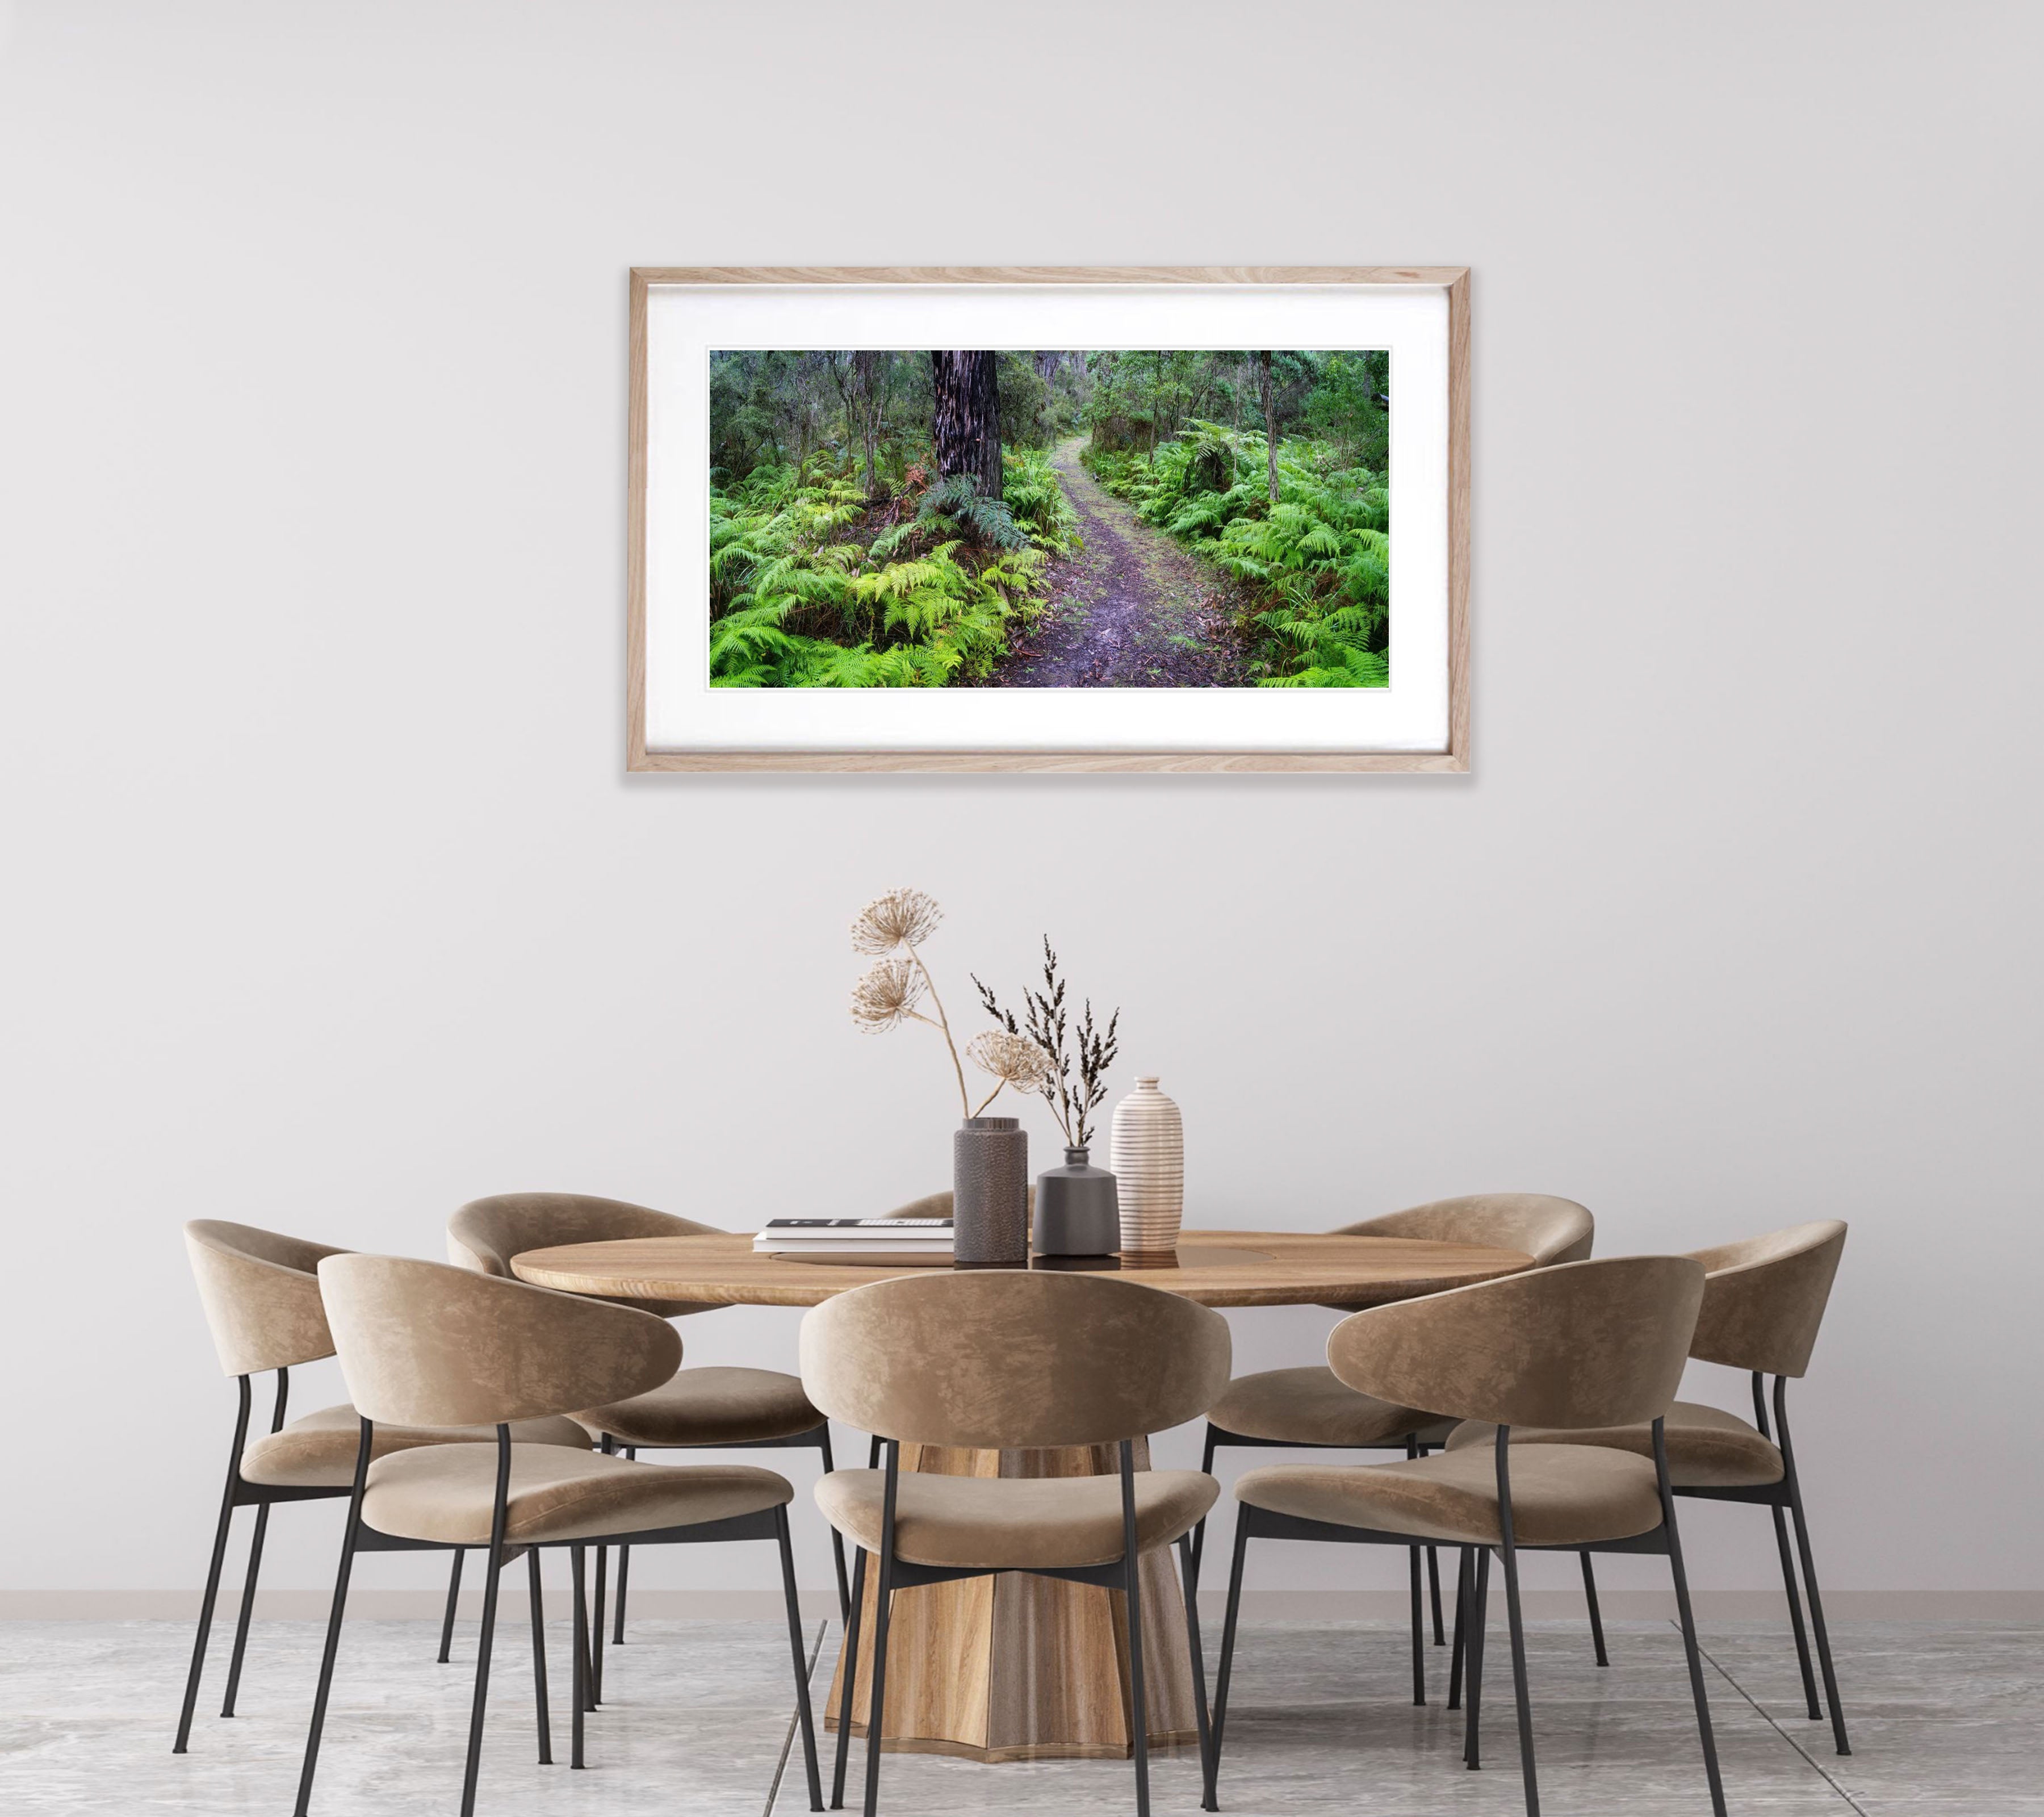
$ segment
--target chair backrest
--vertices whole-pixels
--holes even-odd
[[[1705,1281],[1701,1265],[1687,1258],[1642,1256],[1563,1264],[1355,1313],[1336,1327],[1328,1339],[1328,1362],[1343,1383],[1384,1400],[1458,1419],[1571,1429],[1635,1423],[1663,1416],[1673,1401],[1687,1359]]]
[[[1099,1274],[989,1270],[900,1277],[842,1293],[805,1314],[800,1335],[801,1374],[811,1400],[826,1414],[880,1436],[927,1443],[988,1449],[1077,1446],[1112,1442],[1166,1430],[1206,1412],[1228,1386],[1231,1353],[1228,1325],[1219,1313],[1168,1292]]]
[[[478,1199],[463,1205],[449,1218],[447,1240],[449,1258],[453,1264],[504,1278],[515,1278],[510,1263],[516,1255],[536,1249],[629,1239],[720,1233],[713,1227],[626,1201],[567,1193],[541,1192],[503,1194]],[[616,1300],[666,1318],[720,1309],[713,1304],[683,1301]]]
[[[330,1255],[319,1266],[319,1281],[344,1377],[356,1411],[374,1421],[413,1426],[482,1426],[584,1410],[640,1394],[670,1378],[680,1360],[682,1342],[671,1326],[648,1313],[423,1260],[355,1254]]]
[[[1848,1227],[1842,1221],[1824,1220],[1757,1237],[1689,1253],[1708,1271],[1692,1350],[1693,1358],[1744,1369],[1800,1377],[1806,1371],[1840,1260]]]
[[[184,1237],[203,1307],[223,1369],[231,1377],[259,1373],[324,1358],[335,1352],[314,1270],[323,1258],[345,1252],[332,1247],[232,1222],[200,1219],[184,1225]]]
[[[1587,1208],[1573,1200],[1539,1193],[1490,1193],[1443,1199],[1344,1226],[1336,1234],[1409,1238],[1503,1247],[1531,1254],[1540,1267],[1589,1259],[1594,1235],[1594,1218]]]
[[[886,1219],[927,1218],[951,1218],[954,1215],[954,1192],[948,1189],[932,1193],[887,1212],[871,1215]],[[1033,1215],[1035,1190],[1032,1185],[1025,1189],[1027,1211]]]

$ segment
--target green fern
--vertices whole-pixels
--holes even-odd
[[[980,544],[1005,549],[1026,547],[1028,536],[1017,524],[1005,500],[981,496],[974,475],[960,473],[940,481],[924,494],[918,514],[919,521],[927,525],[951,527]]]
[[[1332,444],[1287,436],[1278,444],[1278,498],[1269,497],[1267,445],[1262,434],[1199,421],[1150,452],[1088,446],[1081,459],[1104,486],[1239,583],[1249,598],[1243,620],[1254,644],[1253,666],[1263,685],[1295,686],[1387,686],[1389,583],[1389,500],[1381,474],[1339,464]]]

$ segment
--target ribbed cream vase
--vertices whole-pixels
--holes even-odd
[[[1134,1090],[1116,1105],[1112,1120],[1112,1166],[1117,1182],[1121,1250],[1124,1255],[1163,1255],[1175,1250],[1182,1218],[1184,1176],[1182,1124],[1178,1106],[1159,1090],[1158,1077],[1138,1077]]]

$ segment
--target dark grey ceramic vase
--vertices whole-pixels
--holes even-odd
[[[1084,1147],[1066,1147],[1064,1166],[1047,1170],[1038,1179],[1032,1243],[1036,1254],[1045,1256],[1107,1256],[1120,1247],[1120,1221],[1116,1176],[1107,1170],[1089,1166],[1089,1150]]]
[[[988,1116],[968,1118],[954,1135],[954,1262],[959,1266],[1025,1266],[1028,1254],[1028,1137],[1014,1117]]]

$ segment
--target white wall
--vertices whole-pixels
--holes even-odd
[[[1828,1579],[1840,1591],[2037,1589],[2038,1171],[2037,453],[2040,19],[2026,5],[1051,6],[262,4],[26,4],[0,52],[0,772],[6,793],[4,1366],[21,1422],[0,1581],[20,1591],[186,1591],[198,1581],[230,1413],[176,1238],[190,1216],[240,1218],[353,1246],[437,1254],[445,1213],[474,1193],[543,1185],[621,1195],[738,1227],[772,1213],[877,1208],[944,1181],[951,1112],[931,1043],[863,1040],[844,1017],[849,914],[897,880],[935,891],[951,916],[931,956],[962,1005],[968,967],[1016,981],[1048,928],[1083,986],[1124,1005],[1128,1054],[1184,1103],[1197,1223],[1308,1229],[1456,1190],[1531,1187],[1587,1201],[1608,1252],[1689,1246],[1835,1213],[1855,1227],[1801,1422]],[[1475,772],[1470,778],[628,779],[621,763],[624,272],[632,263],[1367,262],[1466,262],[1475,269]],[[1764,1523],[1705,1509],[1691,1522],[1697,1577],[1722,1589],[1769,1581]],[[758,1311],[688,1327],[695,1360],[791,1358],[794,1316]],[[328,1508],[277,1523],[273,1582],[311,1591],[329,1572]],[[1238,1314],[1245,1365],[1312,1358],[1330,1315]],[[694,1555],[667,1582],[766,1583],[765,1562]],[[1262,1581],[1305,1585],[1320,1562],[1276,1552]]]

